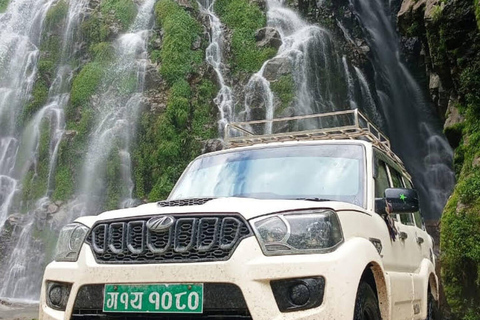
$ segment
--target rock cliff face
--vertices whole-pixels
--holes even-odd
[[[468,241],[476,244],[476,205],[480,183],[477,135],[478,98],[474,89],[479,87],[478,36],[475,12],[480,15],[478,1],[475,8],[471,1],[395,0],[294,0],[280,1],[250,0],[215,0],[181,0],[39,0],[49,4],[37,43],[39,50],[26,101],[16,122],[14,142],[31,151],[31,156],[8,149],[6,153],[20,170],[15,175],[8,172],[7,182],[14,182],[17,189],[0,184],[0,282],[7,278],[12,262],[22,266],[22,273],[10,278],[29,283],[28,289],[18,293],[14,284],[5,286],[0,295],[36,298],[42,271],[37,265],[52,258],[59,227],[78,216],[165,198],[189,161],[203,152],[221,149],[222,143],[217,139],[230,112],[238,120],[288,116],[306,113],[359,108],[391,136],[395,151],[402,152],[424,195],[438,194],[425,209],[431,219],[437,218],[450,190],[450,179],[432,179],[443,188],[427,190],[436,167],[422,160],[431,150],[430,138],[434,137],[432,163],[441,165],[448,176],[451,156],[435,126],[420,127],[417,122],[435,124],[436,114],[423,99],[423,91],[429,91],[438,113],[443,116],[447,110],[445,132],[456,151],[456,170],[460,183],[447,208],[443,224],[444,228],[460,229],[469,227]],[[457,263],[476,263],[479,254],[473,249],[460,256],[450,253],[462,244],[460,233],[451,232],[443,240],[446,256],[445,280],[451,297],[468,285],[465,294],[473,305],[477,286],[470,275],[459,279]],[[421,82],[421,89],[395,53],[400,43],[391,21],[398,11],[402,42],[404,58]],[[369,30],[371,8],[381,18],[383,25],[370,27],[388,31],[378,40]],[[213,32],[221,33],[218,49],[210,47]],[[268,3],[283,6],[283,2],[296,11],[285,8],[270,13]],[[52,102],[57,102],[56,117],[44,112]],[[0,12],[11,9],[8,0],[0,0]],[[419,154],[410,154],[412,140],[418,144]],[[452,298],[452,305],[460,310],[467,305]],[[214,10],[222,26],[216,24],[208,10]],[[32,123],[36,130],[34,143],[30,141]],[[296,26],[283,26],[282,21],[295,21]],[[52,98],[58,88],[62,99]],[[382,46],[390,50],[383,57]],[[414,139],[408,139],[408,134],[418,134]],[[308,40],[295,41],[308,34]]]
[[[451,1],[441,0],[404,0],[398,15],[399,27],[407,41],[414,42],[419,49],[409,54],[418,66],[423,66],[431,96],[439,112],[445,115],[444,131],[450,143],[455,150],[454,163],[457,185],[447,204],[441,222],[441,252],[442,276],[447,300],[454,318],[463,319],[480,319],[480,268],[480,143],[480,67],[480,1],[462,0]]]

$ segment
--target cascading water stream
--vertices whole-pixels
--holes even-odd
[[[132,205],[133,180],[131,172],[130,146],[136,125],[138,113],[141,104],[148,56],[147,48],[149,32],[153,22],[153,8],[156,0],[146,0],[140,5],[137,16],[128,33],[120,36],[115,42],[115,55],[113,61],[105,74],[107,75],[98,91],[98,97],[94,102],[98,109],[98,121],[91,136],[83,168],[83,180],[79,189],[77,203],[67,219],[72,220],[80,215],[93,214],[102,210],[105,203],[105,186],[106,180],[105,173],[107,165],[118,162],[121,179],[116,181],[120,196],[117,206],[126,207]]]
[[[220,113],[220,119],[218,123],[220,136],[222,136],[225,125],[232,121],[234,117],[233,103],[234,99],[232,90],[226,83],[224,73],[225,73],[224,66],[222,61],[223,57],[223,34],[222,25],[219,19],[215,14],[213,8],[216,0],[201,0],[197,2],[200,5],[201,9],[208,17],[211,30],[210,31],[210,43],[206,50],[206,60],[208,64],[212,66],[216,73],[220,89],[214,101],[217,106]]]
[[[5,13],[0,14],[0,161],[0,230],[2,229],[19,186],[20,177],[15,173],[15,166],[20,142],[19,137],[19,130],[17,126],[17,119],[30,95],[35,79],[39,54],[38,46],[40,39],[43,22],[47,11],[55,0],[41,0],[37,1],[25,0],[11,0]]]
[[[349,70],[348,62],[347,61],[346,56],[343,56],[342,59],[343,67],[344,65],[345,76],[347,80],[348,88],[348,94],[349,104],[351,109],[355,109],[358,107],[356,102],[355,99],[355,89],[354,80]]]
[[[34,178],[38,175],[37,168],[40,161],[39,157],[40,139],[43,130],[48,130],[49,138],[48,175],[46,181],[46,192],[43,197],[35,201],[35,209],[22,216],[24,225],[15,245],[9,255],[8,263],[5,267],[5,271],[0,277],[3,285],[0,289],[0,296],[5,296],[17,298],[38,298],[38,293],[42,271],[38,266],[39,261],[45,261],[45,252],[42,252],[40,242],[33,237],[37,212],[45,209],[49,202],[48,197],[52,190],[51,184],[55,168],[59,146],[65,130],[65,124],[64,109],[69,99],[69,93],[73,71],[71,64],[74,52],[74,44],[78,39],[79,25],[88,5],[88,0],[70,0],[66,20],[66,27],[63,34],[61,55],[55,78],[50,88],[47,103],[36,113],[31,121],[26,126],[21,137],[18,152],[21,156],[15,159],[15,174],[19,181],[23,181],[26,173],[32,165],[35,171]]]
[[[271,82],[279,79],[266,79],[266,69],[287,63],[295,84],[294,113],[289,115],[302,115],[343,110],[358,107],[364,111],[371,119],[382,119],[376,109],[371,107],[371,95],[368,87],[357,90],[353,76],[349,71],[348,64],[345,57],[341,58],[328,31],[320,26],[308,24],[295,12],[285,6],[282,0],[268,0],[267,25],[276,29],[279,33],[283,43],[275,57],[266,62],[258,73],[252,76],[246,87],[245,109],[246,119],[252,119],[251,108],[261,95],[266,112],[266,119],[272,119],[275,115],[275,105],[272,91],[270,87]],[[310,120],[297,125],[311,128],[326,125]],[[265,133],[270,133],[272,129],[271,125],[265,128]],[[359,69],[356,73],[357,76],[363,75]]]
[[[440,125],[430,105],[426,101],[421,89],[400,59],[400,43],[392,22],[388,14],[388,10],[380,0],[350,0],[351,5],[367,36],[367,40],[372,50],[375,73],[375,84],[383,113],[385,114],[387,133],[391,140],[394,151],[398,153],[413,176],[416,187],[419,191],[424,215],[428,219],[438,219],[455,182],[454,174],[451,168],[453,153],[441,131]]]

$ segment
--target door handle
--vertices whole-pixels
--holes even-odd
[[[424,243],[424,239],[421,237],[417,237],[417,241],[416,239],[418,245],[420,245]]]
[[[402,240],[404,240],[408,238],[408,236],[406,232],[399,232],[399,238]]]

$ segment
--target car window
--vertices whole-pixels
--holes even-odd
[[[395,188],[404,188],[404,184],[403,183],[401,174],[390,166],[389,165],[389,169],[392,180],[393,186]]]
[[[418,211],[416,212],[414,212],[413,215],[415,223],[416,226],[421,229],[424,229],[423,222],[423,220],[420,212]],[[403,180],[405,184],[406,188],[413,189],[414,189],[413,185],[412,184],[409,180],[404,177]]]
[[[383,198],[384,196],[385,189],[389,188],[389,184],[388,175],[385,163],[381,160],[377,160],[377,166],[376,171],[377,175],[375,179],[375,197],[378,198]]]

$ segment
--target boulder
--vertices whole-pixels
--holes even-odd
[[[257,30],[255,34],[255,38],[257,42],[257,46],[260,47],[272,47],[276,49],[277,49],[282,45],[282,41],[281,37],[279,33],[275,28],[269,27],[265,27],[258,30]]]
[[[59,208],[60,207],[55,204],[56,203],[51,203],[50,205],[49,203],[47,210],[48,214],[54,214],[58,212]]]
[[[65,133],[65,138],[68,140],[70,140],[74,138],[78,133],[77,131],[73,130],[66,130]]]
[[[20,213],[15,213],[7,217],[6,222],[6,224],[12,227],[22,225],[24,215]]]
[[[446,128],[454,126],[465,121],[465,117],[459,113],[458,109],[455,106],[456,100],[451,99],[449,102],[446,117],[447,115],[447,118],[444,125],[444,128]]]
[[[277,57],[270,60],[265,67],[263,74],[264,77],[269,81],[273,81],[277,80],[281,76],[291,74],[292,70],[292,66],[290,60],[286,57]]]

